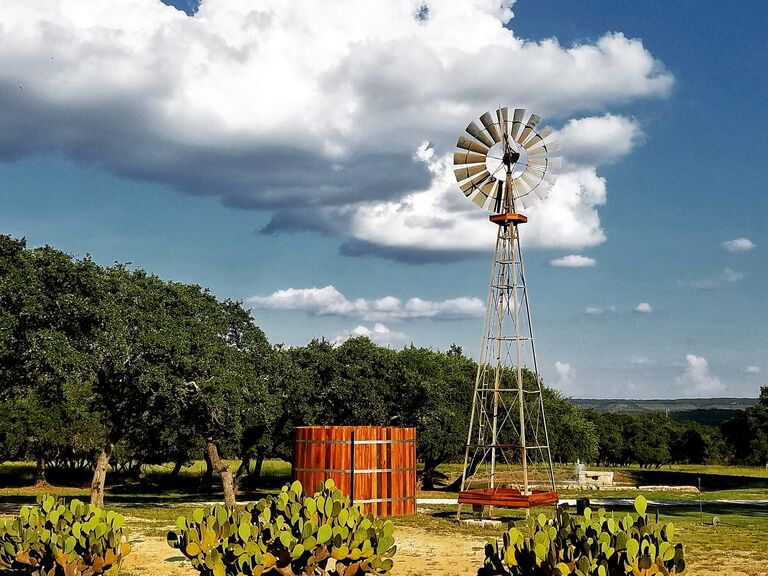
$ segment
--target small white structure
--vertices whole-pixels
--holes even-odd
[[[586,468],[585,464],[581,463],[580,460],[577,460],[575,470],[575,477],[579,486],[586,484]]]
[[[577,460],[575,474],[578,487],[610,487],[614,485],[614,473],[611,471],[588,471],[583,463]]]

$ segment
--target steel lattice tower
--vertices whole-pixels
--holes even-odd
[[[498,229],[491,274],[488,298],[459,498],[459,514],[463,503],[485,506],[526,507],[557,503],[557,496],[545,415],[542,387],[537,365],[519,230],[519,226],[527,221],[527,217],[516,212],[516,199],[526,207],[530,204],[529,194],[542,182],[552,161],[548,154],[554,146],[543,141],[547,137],[533,130],[539,118],[533,114],[527,125],[520,122],[524,111],[515,109],[515,121],[509,122],[506,108],[500,108],[496,114],[499,122],[491,122],[489,113],[481,117],[485,130],[473,123],[466,130],[474,139],[461,137],[457,145],[464,150],[455,156],[457,180],[469,178],[460,188],[480,206],[496,206],[490,220]],[[485,170],[472,169],[472,161]]]

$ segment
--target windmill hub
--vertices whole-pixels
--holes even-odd
[[[520,158],[520,153],[514,150],[509,150],[505,152],[505,153],[502,159],[503,162],[509,169],[513,163],[514,164],[518,162]]]
[[[470,122],[462,135],[458,138],[454,155],[454,171],[461,191],[478,206],[497,213],[508,212],[510,208],[516,209],[521,203],[524,209],[544,198],[554,182],[554,175],[560,164],[557,152],[558,144],[553,136],[556,132],[550,127],[539,128],[540,117],[533,113],[527,117],[524,109],[499,108],[494,114],[486,112],[476,121]]]

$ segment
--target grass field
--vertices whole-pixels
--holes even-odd
[[[768,576],[768,507],[749,506],[717,503],[713,500],[768,500],[768,472],[763,468],[712,466],[676,466],[653,470],[630,467],[613,470],[621,480],[640,484],[695,485],[701,477],[703,491],[700,495],[673,491],[645,492],[649,500],[681,502],[659,507],[660,520],[674,522],[680,540],[685,544],[692,569],[689,574],[738,574],[750,576]],[[179,574],[186,572],[165,572],[172,550],[163,547],[164,536],[179,515],[187,515],[201,502],[221,500],[218,478],[214,478],[211,489],[202,485],[203,463],[198,461],[192,466],[184,468],[175,482],[169,480],[170,466],[146,466],[140,479],[130,479],[110,472],[106,505],[126,516],[127,524],[137,542],[144,546],[152,545],[153,554],[166,554],[160,563],[149,569],[147,556],[141,557],[144,566],[128,567],[128,576]],[[418,515],[395,519],[412,548],[411,561],[423,548],[429,556],[438,544],[429,539],[442,539],[447,555],[451,553],[450,543],[458,539],[473,544],[469,550],[475,555],[481,554],[483,540],[500,536],[500,530],[461,526],[455,522],[456,507],[451,505],[421,506]],[[0,499],[5,513],[13,513],[21,504],[33,501],[36,495],[45,492],[84,499],[88,497],[88,477],[63,479],[54,472],[49,475],[52,482],[64,480],[61,484],[46,487],[34,486],[34,467],[25,463],[7,463],[0,466]],[[264,466],[264,487],[243,490],[239,496],[241,500],[253,499],[275,490],[290,477],[290,464],[280,461],[267,461]],[[562,498],[635,498],[639,490],[612,489],[591,491],[575,490],[560,490]],[[498,509],[494,510],[501,519],[512,522],[523,522],[525,512]],[[420,497],[453,498],[456,492],[437,490],[419,493]],[[460,472],[460,465],[450,464],[440,468],[451,479]],[[559,466],[556,477],[565,480],[572,472],[572,466]],[[627,507],[615,506],[607,511],[623,512]],[[703,522],[697,505],[702,500]],[[717,515],[721,524],[713,525],[712,520]],[[648,513],[653,514],[657,511],[651,505]],[[411,571],[396,574],[419,574]]]

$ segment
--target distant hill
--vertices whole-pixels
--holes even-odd
[[[606,412],[623,413],[635,415],[652,412],[668,412],[670,418],[677,420],[689,420],[698,422],[702,424],[717,426],[735,415],[737,411],[745,409],[754,405],[758,402],[758,398],[687,398],[670,400],[606,399],[570,399],[579,409],[592,409],[598,412]]]

